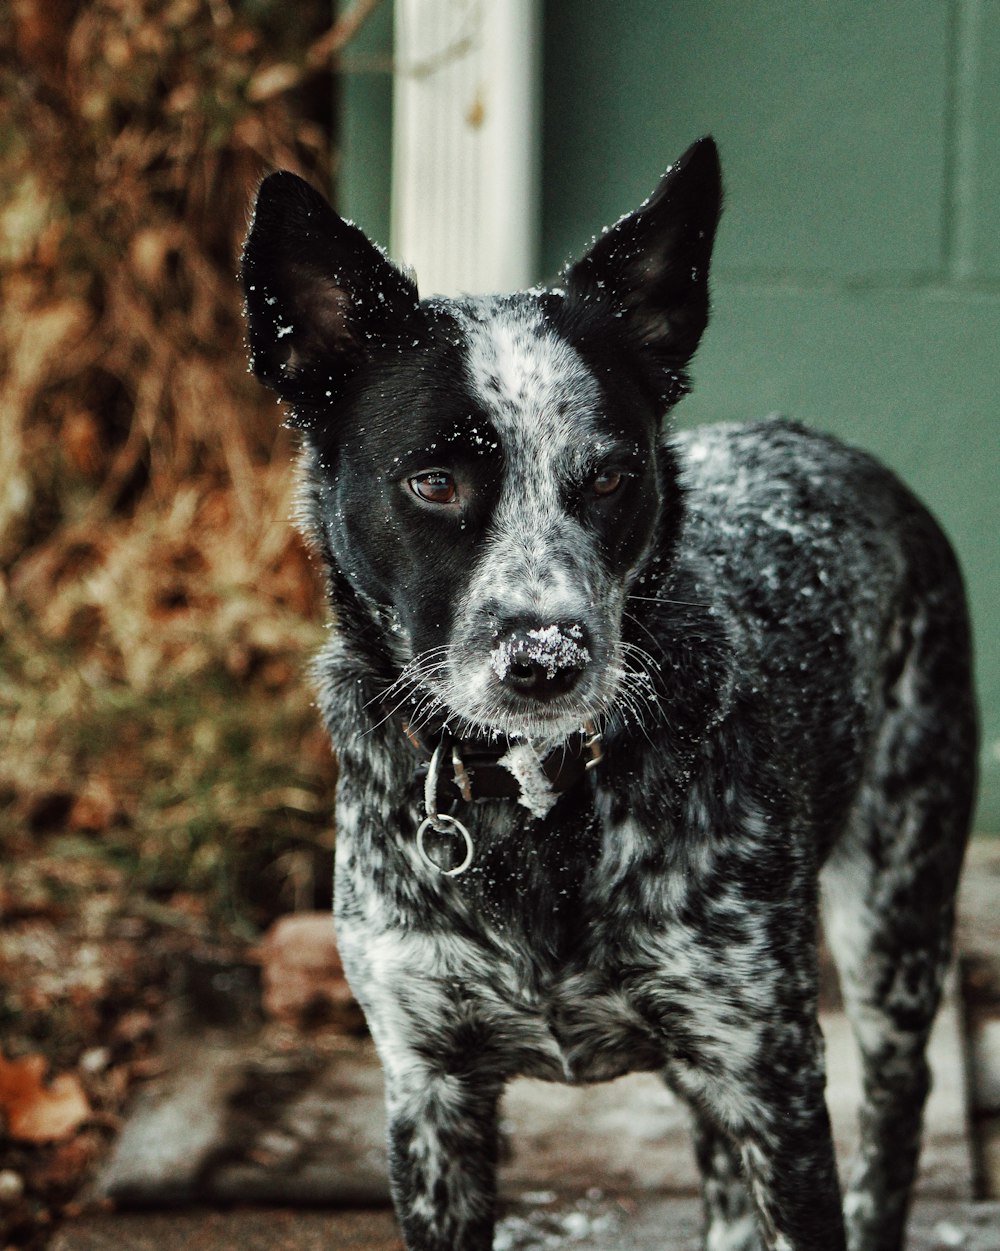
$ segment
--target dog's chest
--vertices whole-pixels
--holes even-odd
[[[551,1044],[538,1058],[537,1064],[521,1071],[538,1076],[549,1076],[549,1063],[554,1059],[559,1067],[557,1079],[574,1083],[609,1080],[626,1072],[660,1068],[663,1062],[663,1041],[655,1037],[628,996],[616,988],[613,973],[587,971],[564,977],[543,991],[538,1004]]]
[[[570,964],[547,965],[521,936],[505,938],[494,933],[488,942],[457,936],[454,931],[406,933],[395,930],[357,944],[342,941],[351,981],[359,991],[382,1052],[434,1052],[448,1065],[466,1066],[472,1056],[505,1075],[523,1074],[570,1083],[607,1080],[632,1070],[657,1068],[663,1063],[663,1039],[657,1040],[637,1009],[635,998],[623,989],[623,976],[598,949],[582,950]]]
[[[573,810],[576,819],[542,839],[536,833],[529,854],[515,853],[525,841],[488,825],[484,809],[475,828],[478,858],[473,871],[453,881],[432,877],[414,854],[395,861],[390,873],[369,844],[364,856],[357,855],[349,792],[339,806],[337,924],[343,964],[388,1067],[396,1057],[431,1056],[447,1071],[465,1071],[471,1063],[508,1077],[520,1074],[569,1083],[609,1080],[629,1071],[660,1069],[671,1054],[683,1055],[689,1047],[689,1022],[704,1013],[703,986],[759,986],[766,958],[760,926],[747,924],[746,940],[728,944],[716,936],[732,931],[736,886],[709,877],[714,860],[692,856],[654,868],[626,870],[626,862],[650,841],[635,820],[609,831],[593,812]],[[727,928],[696,920],[717,896],[727,909]],[[682,906],[697,896],[704,906],[693,911]],[[372,865],[384,870],[380,881],[373,880]],[[512,820],[509,807],[492,815]]]

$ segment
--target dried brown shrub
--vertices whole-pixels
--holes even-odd
[[[0,756],[0,830],[17,849],[39,832],[129,838],[138,863],[161,865],[163,847],[183,844],[171,882],[213,859],[205,846],[229,832],[239,848],[256,840],[279,775],[299,800],[274,799],[291,834],[269,844],[267,864],[282,864],[301,834],[294,812],[311,828],[328,799],[330,764],[317,744],[300,662],[315,638],[319,609],[315,575],[290,524],[289,442],[276,407],[246,373],[236,261],[254,185],[268,167],[292,167],[322,185],[330,180],[334,87],[330,61],[375,2],[359,0],[332,29],[325,0],[13,0],[0,6],[0,709],[5,741]],[[244,698],[245,738],[221,723]],[[264,801],[250,781],[263,757]]]
[[[256,513],[260,487],[252,468],[272,458],[275,416],[244,376],[239,305],[233,278],[250,192],[263,169],[278,165],[298,168],[323,181],[328,177],[332,89],[330,74],[303,74],[294,67],[324,23],[326,5],[142,0],[20,0],[6,12],[0,29],[3,150],[0,219],[5,275],[0,330],[4,377],[3,558],[8,568],[17,554],[67,525],[126,510],[145,494],[162,497],[194,474],[213,473],[233,486],[243,515]],[[260,91],[278,72],[299,74],[297,90]]]

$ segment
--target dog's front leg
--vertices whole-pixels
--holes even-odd
[[[497,1104],[502,1087],[478,1074],[452,1074],[414,1056],[404,1067],[396,1064],[386,1073],[390,1177],[394,1202],[408,1251],[487,1251],[492,1245],[495,1211],[497,1144]]]
[[[492,1246],[496,1184],[497,1106],[504,1082],[486,1023],[475,1008],[473,988],[487,981],[491,965],[477,942],[460,938],[449,925],[449,908],[458,907],[448,879],[421,878],[426,871],[414,855],[405,857],[382,835],[391,818],[379,794],[367,794],[363,784],[376,770],[342,751],[337,803],[339,821],[335,886],[335,913],[339,948],[346,975],[364,1012],[382,1064],[386,1095],[390,1182],[395,1206],[408,1251],[485,1251]],[[414,825],[399,837],[401,847],[412,846]]]
[[[739,1155],[759,1214],[764,1245],[777,1251],[843,1251],[846,1245],[828,1116],[820,1089],[818,1098],[810,1095],[797,1107],[791,1100],[777,1107],[770,1123],[757,1127],[739,1143]]]
[[[820,1041],[805,1049],[783,1048],[772,1038],[753,1063],[738,1072],[715,1063],[709,1069],[687,1070],[675,1084],[697,1104],[703,1135],[713,1123],[718,1147],[727,1139],[755,1208],[761,1244],[771,1251],[844,1251],[845,1240],[831,1132],[824,1096],[824,1073]],[[730,1239],[724,1245],[749,1249],[757,1245],[746,1225],[743,1208],[713,1211],[710,1203],[707,1219],[720,1227],[712,1232]]]

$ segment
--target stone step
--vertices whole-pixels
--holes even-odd
[[[353,1039],[333,1040],[337,1049],[324,1055],[304,1046],[277,1049],[265,1033],[250,1042],[226,1034],[184,1039],[172,1051],[170,1072],[139,1099],[98,1182],[97,1195],[123,1205],[262,1202],[371,1206],[388,1201],[381,1074],[371,1044]],[[505,1159],[500,1176],[503,1193],[516,1194],[526,1189],[582,1194],[591,1186],[638,1193],[697,1194],[697,1177],[688,1135],[686,1110],[653,1074],[637,1074],[594,1087],[568,1087],[524,1079],[511,1083],[504,1104]],[[939,1017],[930,1049],[935,1088],[928,1105],[918,1194],[929,1197],[969,1200],[973,1194],[973,1167],[968,1136],[963,1044],[958,1006],[951,994]],[[844,1014],[831,1009],[820,1016],[828,1050],[828,1097],[840,1164],[850,1161],[856,1142],[855,1114],[860,1092],[858,1065]]]

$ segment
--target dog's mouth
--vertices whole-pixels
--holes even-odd
[[[565,696],[541,706],[527,699],[506,695],[480,706],[446,696],[433,698],[433,713],[428,702],[427,721],[441,720],[451,726],[460,737],[487,739],[496,742],[529,742],[540,750],[548,750],[593,724],[607,720],[607,709],[603,701]]]

